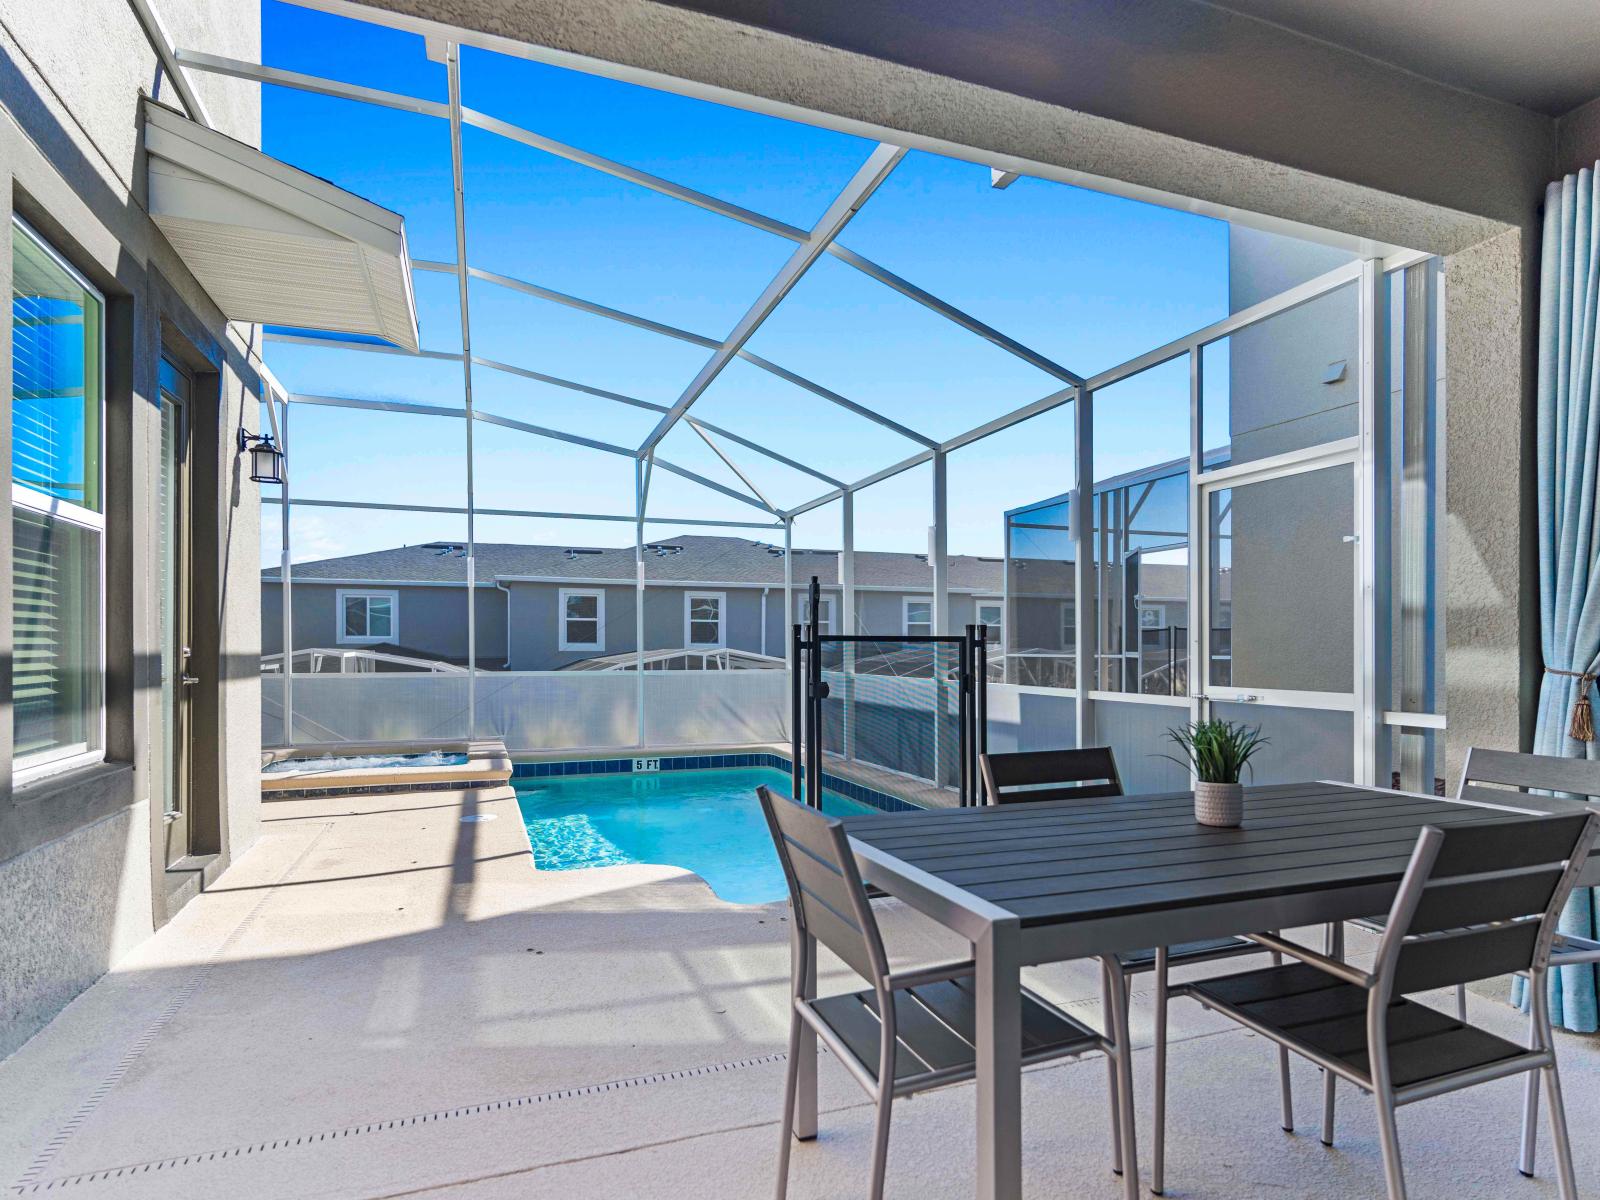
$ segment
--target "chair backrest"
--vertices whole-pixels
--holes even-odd
[[[1461,799],[1490,803],[1508,803],[1507,789],[1521,795],[1522,790],[1583,796],[1600,802],[1600,760],[1561,757],[1490,750],[1476,747],[1469,749],[1458,793]]]
[[[1545,965],[1560,909],[1575,883],[1579,867],[1600,828],[1600,817],[1583,811],[1449,828],[1427,827],[1421,833],[1380,942],[1375,970],[1383,996],[1407,994],[1485,979]]]
[[[981,755],[980,762],[988,804],[998,804],[1063,799],[1089,799],[1124,795],[1114,755],[1109,746],[1087,748]]]
[[[1546,811],[1567,811],[1565,796],[1586,798],[1591,808],[1600,813],[1600,760],[1562,757],[1470,748],[1465,762],[1457,797],[1479,803],[1509,805]],[[1592,854],[1579,879],[1579,886],[1600,886],[1600,858]]]
[[[756,790],[788,884],[794,919],[802,933],[809,933],[863,977],[881,989],[889,968],[880,933],[841,823],[808,806],[774,794],[763,785]]]

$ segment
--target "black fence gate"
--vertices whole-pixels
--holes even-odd
[[[986,747],[986,703],[987,647],[985,626],[969,624],[963,636],[877,636],[821,633],[810,622],[793,628],[792,726],[794,743],[794,798],[820,808],[823,774],[830,760],[837,767],[855,763],[951,791],[961,807],[981,802],[978,756]],[[812,579],[808,614],[819,613],[819,586]]]

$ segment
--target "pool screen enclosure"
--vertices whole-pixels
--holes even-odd
[[[1175,723],[1218,716],[1261,724],[1275,740],[1274,773],[1431,789],[1443,768],[1441,402],[1444,277],[1432,256],[1213,208],[1231,252],[1262,251],[1257,276],[1234,271],[1215,306],[1156,321],[1170,297],[1137,281],[1171,275],[1176,261],[1140,259],[1147,238],[1108,243],[1103,277],[1061,270],[1054,249],[1096,239],[1096,212],[1197,211],[1184,197],[1132,199],[1118,184],[925,136],[787,110],[676,79],[343,4],[299,17],[353,47],[341,63],[315,62],[286,40],[261,64],[173,45],[173,70],[258,82],[291,164],[368,193],[405,215],[424,342],[418,349],[332,331],[271,326],[260,425],[286,453],[262,592],[278,647],[262,664],[263,739],[271,744],[498,736],[517,754],[782,744],[943,785],[974,801],[972,721],[1004,751],[1112,744],[1138,787],[1174,786],[1152,749]],[[397,654],[438,627],[455,640],[407,674],[381,651],[308,631],[334,611],[335,587],[380,597],[402,585]],[[660,547],[702,530],[763,548],[770,574],[676,575]],[[423,578],[329,576],[320,540],[350,562],[398,543],[442,548]],[[627,550],[626,570],[504,570],[492,551],[547,540],[592,567],[598,545]],[[613,669],[512,661],[556,628],[555,612],[517,606],[538,587],[568,590],[559,636]],[[823,620],[800,658],[783,656],[815,554],[829,557]],[[384,172],[348,173],[339,139],[379,146]],[[891,554],[914,584],[895,597],[871,556]],[[966,625],[989,621],[989,667]],[[332,648],[350,671],[312,671]],[[399,186],[410,171],[433,199]],[[1002,190],[990,169],[1022,175]]]

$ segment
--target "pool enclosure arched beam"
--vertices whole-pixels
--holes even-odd
[[[558,141],[463,106],[458,109],[460,122],[486,131],[789,240],[804,243],[810,235],[805,230],[653,174]],[[410,96],[180,48],[175,53],[179,63],[196,69],[429,116],[450,118],[450,106]],[[975,317],[835,241],[827,246],[827,253],[957,325],[1066,383],[1081,382],[1076,374]]]
[[[907,152],[903,147],[881,142],[838,194],[804,240],[759,295],[636,452],[640,458],[647,457],[743,347],[899,163]]]
[[[717,339],[513,277],[470,266],[467,274],[478,280],[708,349],[715,349],[721,344]],[[930,448],[939,445],[936,441],[891,419],[868,406],[853,401],[816,382],[742,348],[737,357],[768,373],[912,441]],[[455,274],[455,265],[429,260],[412,260],[414,270]],[[656,406],[607,393],[607,397],[666,412],[668,406]],[[752,448],[777,459],[775,452],[745,442]],[[526,373],[516,368],[505,368],[517,373]],[[809,467],[799,469],[815,474]],[[709,430],[716,427],[703,422]]]
[[[397,401],[383,401],[300,393],[295,393],[288,398],[293,403],[362,410],[395,412],[465,420],[470,415],[465,408]],[[490,424],[627,458],[636,458],[634,449],[525,422],[478,409],[470,412],[471,421]],[[654,461],[662,469],[773,515],[780,516],[779,510],[764,501],[657,456]]]
[[[473,356],[472,361],[475,365],[637,408],[665,414],[668,406],[480,356]],[[458,362],[462,356],[456,352],[423,350],[413,352],[384,343],[355,342],[338,339],[268,332],[264,340],[286,344],[334,348]],[[689,423],[834,487],[844,487],[843,482],[813,467],[726,428],[698,418],[690,418]],[[353,401],[353,407],[362,405]]]
[[[468,511],[465,506],[426,505],[352,500],[334,498],[296,498],[292,502],[293,507],[315,507],[453,515],[466,515]],[[637,519],[633,514],[608,514],[476,507],[473,511],[480,516],[592,521],[633,524]],[[644,523],[680,526],[773,530],[786,528],[785,521],[770,522],[647,516]],[[280,505],[284,502],[277,496],[262,496],[262,504]]]

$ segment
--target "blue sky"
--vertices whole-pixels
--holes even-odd
[[[1091,374],[1219,318],[1227,313],[1227,225],[1212,219],[1034,179],[993,190],[987,166],[911,152],[839,240],[1079,374]],[[789,241],[469,126],[464,146],[469,263],[721,339],[793,250]],[[872,149],[872,143],[839,133],[468,48],[461,61],[466,106],[802,227],[812,224]],[[948,437],[1059,388],[1058,381],[830,257],[814,268],[750,342],[751,351],[936,438]],[[263,141],[266,151],[403,213],[414,259],[455,260],[448,131],[445,121],[264,86]],[[705,361],[706,350],[475,280],[470,296],[474,354],[660,404],[671,404]],[[464,504],[465,422],[455,419],[296,406],[290,441],[296,495],[435,505]],[[915,444],[742,361],[725,372],[691,411],[847,481],[912,454]],[[951,457],[951,550],[998,555],[1003,511],[1071,487],[1071,411],[1064,408]],[[630,460],[478,422],[474,427],[478,506],[626,514],[633,503]],[[262,9],[265,63],[443,101],[445,68],[427,61],[421,38],[267,0]],[[462,406],[459,363],[276,345],[267,357],[290,390]],[[1114,474],[1185,453],[1187,381],[1170,369],[1120,385],[1098,408],[1096,474]],[[478,366],[472,376],[478,409],[627,446],[639,443],[657,414]],[[464,520],[449,516],[300,509],[293,534],[296,560],[464,535]],[[863,492],[857,500],[858,547],[925,550],[931,505],[926,467]],[[480,517],[479,540],[621,545],[632,538],[625,524]],[[759,510],[658,471],[650,511],[665,517],[761,519]],[[460,319],[453,275],[417,272],[423,347],[460,351]],[[729,451],[780,507],[827,491],[827,485],[733,446]],[[737,478],[681,424],[660,447],[662,456],[732,486]],[[797,527],[798,544],[836,545],[836,505]]]

